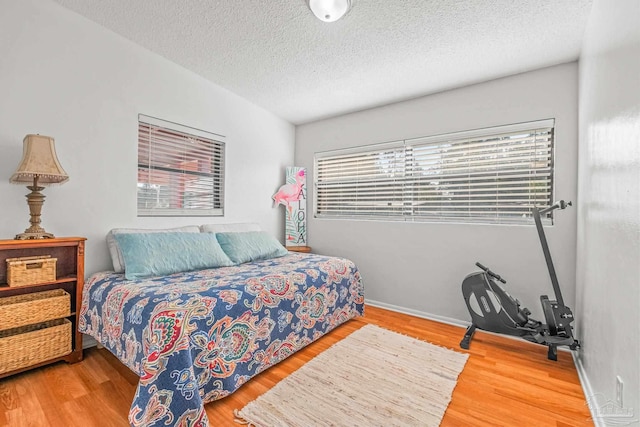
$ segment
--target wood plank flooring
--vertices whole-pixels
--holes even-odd
[[[545,347],[477,331],[469,351],[470,357],[459,379],[441,426],[589,426],[593,424],[571,355],[566,352],[559,352],[557,363],[547,360]],[[62,362],[0,380],[0,426],[68,427],[72,426],[93,427],[128,427],[127,416],[138,378],[105,349],[92,348],[85,351],[85,358],[82,362],[71,365]],[[326,336],[251,380],[235,393],[225,399],[207,404],[206,409],[212,426],[238,426],[234,423],[233,410],[239,409],[315,356],[349,334],[368,323],[373,324],[460,351],[458,344],[464,333],[461,328],[368,306],[365,316],[348,322]]]

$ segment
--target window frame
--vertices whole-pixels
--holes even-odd
[[[137,168],[136,204],[138,217],[173,217],[224,216],[225,194],[226,136],[210,132],[139,113],[138,119]],[[143,184],[151,185],[151,174],[155,171],[161,171],[179,178],[178,181],[185,176],[201,176],[205,181],[211,179],[211,184],[195,184],[203,187],[204,191],[200,190],[205,195],[210,188],[212,196],[211,208],[189,208],[184,206],[186,190],[177,189],[173,186],[168,186],[170,196],[181,196],[182,207],[154,207],[150,208],[140,207],[141,203],[140,189]],[[149,158],[145,161],[141,158],[142,130],[144,126],[172,134],[170,143],[163,142],[162,148],[176,148],[167,155],[178,159],[180,155],[186,153],[183,145],[181,153],[178,141],[183,138],[185,140],[192,139],[196,141],[212,144],[211,150],[183,160],[185,162],[203,160],[203,156],[211,155],[211,172],[201,172],[178,167],[170,167],[152,166]],[[148,173],[148,179],[144,182],[139,178],[144,173]],[[152,138],[148,137],[148,144],[152,146]],[[156,134],[156,142],[162,138]]]
[[[542,208],[552,204],[555,191],[555,118],[547,119],[436,135],[361,146],[314,153],[314,186],[313,207],[314,219],[336,219],[413,222],[491,224],[530,224],[532,216],[530,208],[534,205]],[[536,168],[530,166],[522,169],[540,178],[544,176],[544,188],[542,192],[528,190],[525,194],[514,191],[508,195],[514,197],[520,194],[537,197],[526,213],[508,214],[509,208],[500,207],[500,196],[496,197],[496,207],[490,215],[490,208],[480,214],[456,215],[447,214],[443,208],[440,214],[424,214],[429,209],[423,209],[421,214],[417,214],[420,202],[415,195],[429,187],[423,183],[416,191],[415,186],[420,177],[416,178],[416,155],[412,152],[417,149],[447,144],[451,148],[464,147],[461,142],[474,143],[478,141],[503,138],[507,141],[504,145],[508,150],[517,151],[519,147],[508,140],[507,135],[514,137],[520,132],[532,135],[532,142],[523,142],[523,146],[533,145],[533,151],[529,156],[530,162],[538,162],[538,150],[545,151],[547,166]],[[319,186],[327,186],[331,184],[329,180],[319,183],[320,169],[328,166],[321,163],[333,160],[339,164],[341,156],[366,156],[370,154],[374,159],[376,153],[381,156],[385,153],[389,154],[394,150],[400,150],[403,164],[395,172],[402,170],[401,176],[393,180],[395,185],[382,183],[383,190],[393,194],[395,198],[393,202],[397,204],[402,200],[402,208],[381,208],[381,214],[372,213],[377,207],[362,208],[362,214],[354,213],[347,214],[341,213],[332,214],[326,212],[332,205],[329,199],[332,195],[331,190],[324,191],[325,213],[318,209],[323,200],[319,200]],[[509,184],[498,178],[500,172],[496,172],[495,194],[509,193]],[[461,196],[459,200],[467,200],[471,207],[474,200],[472,190]],[[551,213],[541,219],[545,225],[553,225],[553,216]],[[468,182],[470,188],[481,181],[469,174]],[[334,187],[340,187],[342,191],[348,192],[348,184],[336,182]],[[508,164],[508,159],[503,163],[495,162],[496,171]],[[541,134],[542,148],[537,147],[538,134]],[[539,194],[543,194],[545,205],[537,203],[540,199]],[[483,150],[469,150],[474,155]],[[355,201],[352,211],[359,210]],[[502,148],[501,143],[495,143],[494,146]],[[380,202],[376,195],[371,200]],[[355,174],[350,180],[357,182]],[[477,172],[475,168],[470,168],[470,172]],[[356,188],[358,184],[353,184],[351,188]],[[450,204],[446,209],[453,210]],[[494,153],[500,153],[497,147]],[[547,168],[547,177],[543,172]],[[379,187],[372,183],[370,187]],[[334,192],[334,197],[340,198]],[[337,212],[341,209],[336,207]]]

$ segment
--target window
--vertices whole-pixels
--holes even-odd
[[[407,140],[316,154],[314,168],[314,200],[315,216],[319,218],[343,217],[348,218],[497,223],[526,223],[533,206],[544,207],[552,204],[553,172],[553,135],[554,119]]]
[[[224,155],[225,145],[223,136],[210,133],[139,114],[138,147],[138,173],[137,196],[138,216],[222,216],[224,205]]]

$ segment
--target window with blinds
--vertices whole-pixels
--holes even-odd
[[[414,139],[351,149],[316,154],[314,172],[314,198],[315,216],[320,218],[339,217],[348,218],[499,223],[524,223],[530,221],[532,206],[545,207],[551,205],[553,197],[553,153],[554,119]]]
[[[224,155],[225,145],[223,136],[210,133],[139,114],[138,145],[138,169],[137,196],[138,216],[222,216],[224,207]]]

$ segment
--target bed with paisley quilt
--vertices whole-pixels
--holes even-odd
[[[128,420],[132,426],[178,425],[193,426],[209,424],[203,404],[228,396],[254,376],[277,363],[353,317],[364,314],[364,294],[360,274],[354,263],[346,259],[313,254],[291,253],[282,257],[227,267],[200,270],[144,279],[128,280],[120,273],[108,272],[96,273],[85,284],[79,318],[79,331],[93,337],[140,377]]]

